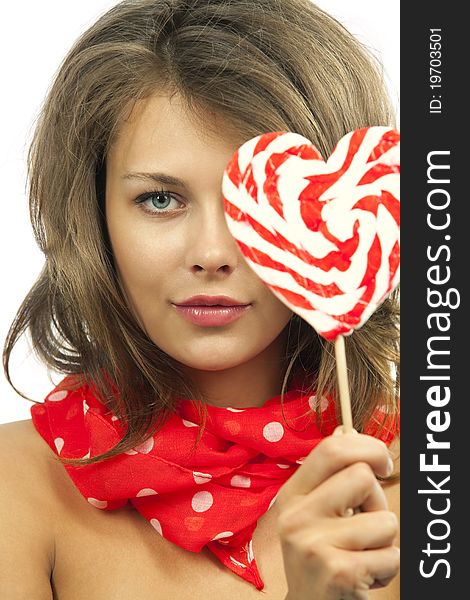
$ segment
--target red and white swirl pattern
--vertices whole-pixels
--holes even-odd
[[[326,339],[333,340],[340,334],[347,335],[364,324],[377,307],[399,283],[400,249],[399,239],[400,227],[399,186],[400,180],[399,133],[391,128],[375,126],[352,131],[341,139],[326,163],[309,139],[293,132],[271,132],[253,138],[242,145],[233,156],[225,169],[222,187],[227,224],[248,263],[279,299],[309,323]]]

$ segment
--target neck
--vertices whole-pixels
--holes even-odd
[[[220,371],[202,371],[185,367],[185,371],[204,396],[207,404],[223,408],[228,407],[237,408],[260,407],[269,399],[280,394],[287,365],[284,356],[286,340],[282,333],[270,346],[257,356],[242,364]]]

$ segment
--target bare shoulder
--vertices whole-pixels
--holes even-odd
[[[49,486],[57,469],[50,449],[37,433],[30,419],[0,425],[0,597],[15,600],[20,598],[33,597],[39,600],[52,598],[50,583],[50,577],[54,564],[54,535],[53,531],[54,509]]]
[[[47,489],[45,478],[49,467],[55,463],[54,455],[46,443],[40,436],[35,429],[31,419],[27,419],[0,425],[0,462],[2,469],[2,480],[4,484],[8,478],[8,488],[11,492],[28,490],[32,495],[35,491],[38,495]],[[7,491],[3,485],[3,493]]]
[[[17,440],[20,444],[25,445],[25,444],[29,445],[33,444],[39,446],[38,442],[42,442],[40,436],[38,436],[31,419],[27,419],[8,423],[0,424],[0,441],[2,452],[7,449],[6,439],[10,442],[13,440]]]

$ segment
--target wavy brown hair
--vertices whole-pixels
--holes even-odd
[[[217,112],[247,140],[266,131],[293,131],[308,137],[326,157],[341,137],[351,130],[372,125],[394,125],[394,120],[379,64],[343,26],[307,0],[124,0],[106,13],[78,39],[60,66],[41,111],[28,156],[28,174],[31,218],[36,239],[45,256],[44,268],[19,309],[6,340],[3,359],[6,376],[12,386],[9,365],[11,351],[22,334],[29,333],[35,353],[53,370],[67,375],[69,389],[88,383],[112,412],[127,425],[126,435],[111,451],[91,459],[60,459],[67,464],[89,464],[124,452],[156,433],[174,412],[178,396],[199,400],[203,431],[206,416],[204,398],[184,376],[178,363],[156,346],[138,324],[127,303],[115,269],[104,217],[106,158],[122,119],[136,101],[162,89],[179,93],[195,116],[206,114],[204,108]],[[397,414],[398,356],[397,300],[395,292],[385,301],[362,328],[345,339],[355,427],[360,432],[378,404],[387,406],[390,415]],[[326,393],[337,397],[333,345],[322,339],[296,314],[290,320],[283,393],[296,373],[302,377],[319,398]]]

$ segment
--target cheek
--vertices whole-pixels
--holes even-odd
[[[287,324],[294,313],[277,298],[270,290],[266,289],[262,296],[260,303],[263,322],[268,331],[276,330],[281,331]]]
[[[155,232],[155,228],[148,224],[126,218],[113,218],[112,214],[108,221],[108,229],[115,263],[119,277],[129,299],[140,318],[146,320],[147,313],[154,305],[157,294],[165,292],[165,286],[171,279],[177,268],[181,253],[175,236],[169,236],[162,232]]]

